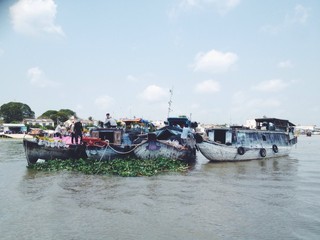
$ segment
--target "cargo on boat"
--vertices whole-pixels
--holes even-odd
[[[167,125],[160,129],[150,133],[139,136],[139,141],[135,141],[139,143],[134,149],[134,153],[137,158],[144,159],[153,159],[159,157],[174,159],[184,161],[188,163],[192,163],[196,158],[196,141],[194,137],[194,129],[197,124],[190,122],[188,118],[184,117],[169,117],[167,120]]]
[[[58,139],[43,138],[38,136],[30,140],[24,139],[24,146],[28,164],[34,164],[40,159],[46,160],[61,159],[75,159],[86,158],[94,160],[103,161],[119,158],[123,158],[154,159],[159,157],[186,161],[189,162],[195,160],[196,152],[196,143],[194,138],[192,132],[186,134],[186,138],[182,139],[183,131],[183,127],[189,123],[187,118],[168,118],[168,125],[158,130],[152,131],[146,125],[147,121],[139,119],[124,120],[126,127],[92,128],[88,136],[83,136],[81,145],[71,144],[69,136]]]

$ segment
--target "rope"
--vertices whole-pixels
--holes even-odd
[[[144,142],[143,142],[139,144],[134,144],[134,148],[130,150],[127,152],[120,152],[116,150],[109,145],[110,148],[115,152],[119,154],[128,154],[132,152],[138,147],[146,142],[145,140]]]
[[[101,162],[104,156],[107,149],[108,148],[112,149],[115,152],[119,154],[126,154],[130,153],[135,150],[138,146],[143,144],[146,142],[143,142],[140,144],[135,145],[135,147],[129,151],[127,152],[120,152],[116,150],[109,145],[106,146],[104,150],[102,155],[101,156],[99,162],[98,160],[99,165],[97,169],[96,173],[98,172],[102,164],[102,162]]]
[[[109,145],[108,144],[105,148],[103,153],[99,161],[100,163],[105,153],[107,148],[108,148]]]

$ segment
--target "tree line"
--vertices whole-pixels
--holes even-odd
[[[28,118],[35,118],[35,114],[30,107],[26,104],[19,102],[10,102],[5,104],[1,105],[0,110],[0,118],[3,122],[8,123],[19,123],[23,121],[23,119]],[[59,111],[53,110],[49,110],[40,115],[39,118],[52,119],[55,123],[68,121],[67,120],[72,116],[76,116],[76,112],[73,111],[69,109],[60,109]]]

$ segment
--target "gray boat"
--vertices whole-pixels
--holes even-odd
[[[240,126],[237,126],[225,128],[214,128],[206,130],[206,137],[197,136],[197,145],[200,151],[208,160],[217,162],[232,161],[243,161],[248,160],[281,157],[288,155],[290,153],[291,149],[297,142],[297,138],[294,134],[294,124],[286,120],[274,118],[256,118],[256,129],[251,129]]]

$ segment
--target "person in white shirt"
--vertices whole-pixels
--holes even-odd
[[[106,119],[104,124],[106,127],[113,128],[117,127],[117,123],[115,119],[111,117],[109,113],[106,114]]]
[[[183,126],[181,135],[182,143],[185,145],[187,143],[187,139],[189,134],[193,132],[191,130],[188,125],[189,124],[187,124]]]
[[[62,125],[60,124],[59,123],[55,129],[55,131],[54,136],[57,137],[62,138],[62,132],[63,128],[62,130]]]
[[[74,119],[69,127],[71,129],[69,130],[71,137],[71,143],[73,144],[75,140],[74,125]]]

